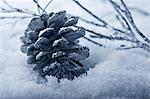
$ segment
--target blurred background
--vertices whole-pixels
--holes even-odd
[[[23,35],[24,31],[26,28],[32,17],[23,19],[21,18],[14,18],[17,16],[30,16],[29,14],[13,12],[9,13],[4,13],[0,12],[0,76],[0,99],[64,99],[150,99],[150,54],[142,49],[121,50],[117,50],[114,48],[123,42],[118,42],[114,41],[112,42],[105,40],[96,40],[99,42],[107,46],[106,48],[100,47],[84,39],[79,40],[81,44],[90,48],[90,57],[83,63],[91,68],[88,72],[87,76],[79,77],[72,81],[62,80],[59,85],[54,77],[48,77],[49,82],[46,84],[37,84],[35,81],[35,76],[31,69],[26,67],[30,67],[26,62],[26,56],[21,53],[20,48],[21,44],[20,40],[20,36]],[[113,26],[118,27],[117,23],[115,20],[115,14],[114,10],[110,4],[107,0],[80,0],[80,3],[84,5],[94,13],[101,18],[112,24]],[[48,12],[57,12],[62,10],[66,10],[70,14],[82,17],[88,20],[95,21],[92,17],[83,10],[71,0],[53,0],[49,6],[46,10]],[[145,15],[135,10],[131,10],[133,16],[136,24],[141,31],[148,37],[150,38],[150,15]],[[38,14],[37,8],[35,4],[32,0],[6,0],[8,4],[14,7],[22,9],[28,9]],[[133,7],[149,13],[150,13],[150,0],[124,0],[129,7]],[[96,27],[85,23],[79,20],[78,26],[83,26],[90,29],[107,35],[107,31],[101,28]],[[3,0],[0,0],[0,8],[10,9]],[[39,0],[40,5],[43,7],[50,1],[48,0]],[[90,35],[87,32],[86,36]],[[114,0],[117,2],[120,0]]]

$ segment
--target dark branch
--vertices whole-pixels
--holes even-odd
[[[39,14],[41,14],[40,11],[41,10],[43,11],[41,12],[47,13],[41,6],[38,2],[37,0],[34,0],[32,1],[36,4]],[[40,9],[40,10],[39,11],[39,9]]]
[[[53,0],[50,0],[44,8],[43,10],[44,10],[42,13],[45,11],[46,11],[47,8]]]
[[[101,47],[103,46],[104,48],[105,46],[95,41],[90,39],[91,38],[83,37],[84,39],[88,40],[88,41],[93,43]]]
[[[121,0],[121,3],[123,5],[124,8],[123,10],[120,6],[113,1],[112,0],[109,0],[111,4],[111,3],[115,10],[117,11],[120,16],[123,15],[121,13],[123,13],[126,18],[126,19],[123,19],[123,20],[126,20],[127,19],[128,23],[129,23],[128,26],[129,27],[129,24],[132,26],[133,29],[136,31],[137,34],[142,38],[142,37],[145,42],[150,43],[150,40],[137,27],[134,22],[133,18],[130,11],[129,11],[128,7],[126,5],[123,0]],[[130,29],[132,29],[130,28]],[[131,30],[130,31],[131,31]]]
[[[98,20],[103,24],[103,27],[107,25],[107,23],[103,20],[101,19],[90,11],[79,3],[77,0],[72,0],[77,4],[88,13]]]

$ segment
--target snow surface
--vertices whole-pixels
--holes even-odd
[[[111,48],[104,48],[96,46],[89,42],[85,40],[81,40],[82,44],[90,48],[90,57],[86,61],[82,62],[87,66],[93,67],[88,72],[87,76],[83,76],[76,79],[72,81],[65,80],[67,79],[62,80],[60,84],[58,84],[56,78],[52,77],[48,77],[49,82],[46,84],[37,84],[35,80],[37,75],[31,72],[30,66],[26,64],[26,56],[20,52],[20,47],[21,43],[19,39],[27,25],[30,20],[22,20],[14,27],[10,24],[10,20],[4,21],[0,21],[0,82],[0,99],[150,99],[150,54],[145,51],[141,49],[123,50],[115,50],[112,46],[113,44],[107,41],[107,45]],[[70,0],[54,0],[49,8],[51,12],[52,11],[67,10],[67,12],[75,15],[79,15],[88,19],[92,18],[82,10]],[[102,16],[111,10],[110,4],[104,0],[86,0],[81,2],[98,15]],[[148,33],[150,30],[150,17],[145,17],[138,13],[133,12],[135,19],[136,23],[141,30],[148,35]],[[128,4],[130,6],[138,7],[142,9],[150,12],[150,0],[125,0]],[[35,6],[30,0],[6,0],[11,4],[18,7],[23,8],[27,7],[34,10]],[[86,26],[98,31],[103,32],[103,30],[99,30],[94,27],[85,24],[81,22],[82,25]],[[113,19],[105,17],[103,18],[108,20],[113,23]],[[0,0],[0,6],[5,6]],[[42,2],[43,4],[47,2]],[[101,41],[105,43],[106,41]],[[114,41],[113,43],[117,45]]]

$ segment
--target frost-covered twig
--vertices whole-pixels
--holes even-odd
[[[144,41],[147,41],[145,42],[150,43],[150,40],[139,30],[135,24],[132,16],[130,11],[123,0],[120,0],[122,5],[123,5],[124,9],[123,9],[118,5],[116,4],[118,3],[113,2],[115,1],[109,0],[112,5],[116,11],[117,11],[120,16],[124,16],[123,15],[126,17],[122,20],[125,20],[127,22],[128,26],[128,27],[132,26],[132,27],[140,37],[142,37]],[[129,25],[130,23],[130,26]]]
[[[116,48],[119,49],[126,49],[137,48],[141,48],[149,52],[150,52],[150,48],[149,43],[150,45],[150,40],[141,32],[135,24],[133,18],[129,9],[126,5],[124,1],[122,0],[120,0],[122,5],[124,9],[122,9],[120,5],[119,5],[115,2],[113,0],[109,0],[109,1],[112,5],[117,13],[116,18],[120,23],[122,25],[122,29],[119,29],[112,26],[104,20],[100,18],[94,14],[80,3],[79,1],[75,0],[73,0],[73,1],[89,14],[94,18],[98,20],[98,21],[102,23],[102,25],[98,23],[93,22],[85,19],[80,18],[80,20],[92,25],[98,26],[98,27],[107,29],[112,31],[114,34],[109,36],[101,34],[102,33],[97,33],[92,30],[87,29],[83,27],[81,28],[83,28],[87,31],[95,35],[92,35],[89,37],[96,38],[104,39],[113,40],[126,41],[131,43],[132,46],[130,47],[126,47]],[[143,40],[137,38],[136,35],[140,36]],[[77,27],[79,28],[80,27],[76,26]]]
[[[123,33],[125,32],[121,30],[112,26],[107,22],[104,20],[100,18],[89,10],[85,7],[77,0],[72,0],[78,5],[89,14],[99,21],[100,23],[101,21],[102,25],[98,25],[109,30],[113,31],[117,32],[115,31]],[[95,22],[89,22],[90,24]],[[88,21],[85,21],[84,19],[84,21],[88,23]],[[94,24],[93,23],[93,25],[94,25]]]
[[[81,17],[79,17],[80,20],[86,23],[100,27],[102,27],[104,26],[100,24],[93,21],[90,21],[85,19]]]
[[[35,12],[28,9],[22,9],[11,6],[7,1],[3,0],[4,4],[10,9],[8,9],[1,7],[0,8],[0,12],[3,13],[10,13],[14,12],[23,13],[35,16],[39,15],[35,13]]]
[[[129,27],[128,29],[130,33],[134,34],[133,36],[133,40],[134,38],[137,42],[137,43],[136,47],[134,45],[133,48],[137,48],[138,47],[139,48],[143,48],[145,50],[150,51],[150,45],[149,47],[150,41],[140,30],[139,30],[135,24],[132,16],[130,11],[123,0],[120,0],[122,5],[124,8],[123,10],[118,4],[111,0],[109,0],[112,5],[118,14],[119,15],[123,17],[122,21],[123,19],[126,23],[126,26]],[[136,38],[135,34],[136,35],[136,34],[141,37],[144,41],[144,42],[140,39]]]
[[[81,26],[75,26],[73,27],[80,28],[81,28],[92,34],[90,37],[85,37],[83,38],[99,46],[105,46],[99,43],[95,41],[97,40],[93,40],[94,38],[105,39],[115,41],[113,40],[121,41],[125,41],[130,42],[132,46],[127,48],[122,47],[118,49],[125,49],[138,48],[142,48],[150,52],[149,48],[150,42],[150,41],[138,28],[135,24],[133,18],[129,9],[132,9],[142,13],[146,13],[141,10],[130,7],[128,8],[124,2],[123,0],[119,0],[121,1],[121,6],[116,3],[116,2],[112,0],[108,0],[112,5],[117,13],[116,16],[117,21],[122,25],[122,28],[117,27],[117,26],[115,27],[109,23],[108,24],[107,20],[104,20],[96,15],[94,13],[84,6],[77,0],[73,0],[73,1],[94,18],[98,20],[99,21],[95,22],[90,20],[85,19],[80,16],[79,17],[80,20],[87,23],[98,27],[99,28],[103,28],[108,30],[114,34],[110,35],[105,35],[99,32],[96,32],[85,27]],[[32,0],[36,5],[39,11],[39,14],[36,13],[27,9],[21,9],[14,7],[10,5],[4,0],[4,3],[10,8],[8,9],[0,7],[0,13],[10,13],[14,12],[23,13],[30,15],[31,16],[1,16],[0,19],[8,19],[12,18],[17,19],[23,19],[30,18],[35,16],[39,16],[44,13],[48,13],[46,11],[47,8],[53,0],[49,0],[49,2],[44,6],[46,7],[41,7],[41,6],[38,1],[39,0]],[[141,37],[143,40],[140,39],[136,37],[137,35]],[[89,38],[92,37],[93,39]],[[147,13],[146,14],[147,16]]]
[[[77,0],[72,0],[77,4],[88,13],[98,20],[102,23],[103,27],[108,24],[103,20],[101,19],[90,11],[79,3]]]
[[[87,40],[88,40],[88,41],[93,43],[101,47],[103,46],[104,48],[105,46],[95,41],[90,39],[91,38],[86,37],[82,37]]]
[[[34,16],[38,16],[39,15],[27,9],[20,9],[18,8],[8,9],[0,7],[0,13],[12,13],[17,12],[18,13],[22,13]]]
[[[42,12],[47,13],[41,6],[38,2],[38,0],[34,0],[32,1],[36,4],[38,12],[40,13],[38,14],[43,14],[39,11],[42,10]]]
[[[0,20],[12,19],[15,21],[14,22],[12,26],[13,28],[19,20],[20,21],[24,19],[32,18],[34,16],[39,16],[39,15],[35,13],[35,12],[28,9],[23,9],[17,8],[9,4],[7,1],[3,0],[4,4],[9,8],[0,7],[0,13],[2,13],[0,17]],[[25,14],[26,15],[21,15],[15,16],[17,15],[12,15],[10,14],[13,13]],[[8,16],[4,15],[3,17],[3,13],[9,13],[10,15],[6,15]],[[18,19],[16,20],[13,19]]]
[[[23,13],[31,15],[29,16],[2,16],[0,17],[1,21],[3,19],[24,19],[31,18],[36,16],[40,16],[40,14],[46,13],[47,13],[46,10],[47,8],[53,0],[50,0],[44,8],[45,9],[42,8],[40,4],[39,4],[37,0],[33,0],[33,2],[37,5],[39,12],[39,14],[37,14],[34,12],[27,9],[22,9],[11,6],[9,3],[4,0],[3,2],[10,8],[8,9],[0,7],[1,12],[0,10],[0,12],[3,13],[14,13],[12,12]],[[88,41],[100,46],[101,46],[103,45],[99,44],[91,39],[86,37],[84,39],[88,40]],[[80,17],[81,20],[85,20],[84,19]],[[96,25],[96,23],[91,23],[94,24]],[[42,10],[42,13],[41,12],[40,10]],[[98,23],[97,25],[99,25]]]
[[[79,26],[75,26],[73,27],[81,28],[90,33],[94,34],[95,35],[90,35],[90,37],[95,38],[105,39],[110,40],[115,40],[124,41],[128,41],[134,43],[136,43],[136,40],[134,40],[126,38],[120,36],[120,37],[111,36],[107,36],[100,33],[98,33],[92,30]]]
[[[150,16],[150,12],[148,12],[136,7],[129,7],[129,9],[137,12],[145,16]]]
[[[50,4],[53,0],[50,0],[44,8],[43,10],[44,10],[42,13],[44,13],[44,11],[46,11],[46,10]]]
[[[21,19],[32,18],[34,16],[3,16],[1,17],[0,15],[0,18],[1,20],[6,19]]]

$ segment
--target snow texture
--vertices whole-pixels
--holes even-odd
[[[75,79],[71,81],[65,79],[60,82],[62,83],[57,84],[57,79],[53,77],[48,77],[48,83],[44,85],[35,83],[36,74],[32,73],[29,67],[26,62],[26,56],[20,52],[20,47],[21,43],[19,38],[22,34],[25,29],[24,25],[28,24],[29,20],[24,20],[26,21],[19,22],[18,25],[13,28],[12,29],[10,25],[6,25],[7,21],[1,21],[0,25],[4,25],[0,29],[0,34],[1,32],[0,39],[0,99],[61,99],[121,99],[150,99],[150,54],[145,51],[141,49],[123,50],[118,51],[113,49],[112,46],[116,44],[116,42],[111,43],[107,44],[112,48],[102,48],[94,45],[90,43],[83,39],[81,39],[81,44],[85,46],[89,46],[90,50],[90,56],[87,60],[82,62],[87,66],[95,66],[88,71],[87,76],[83,76]],[[58,11],[63,9],[72,14],[75,14],[83,16],[86,18],[91,18],[86,14],[72,2],[67,0],[53,0],[56,1],[52,3],[50,9],[54,11]],[[103,15],[111,9],[111,6],[104,0],[104,2],[93,0],[81,1],[81,2],[95,12],[100,16]],[[136,23],[141,30],[145,33],[149,33],[150,29],[149,30],[150,24],[150,17],[146,17],[136,12],[133,12],[133,16],[135,16]],[[147,11],[150,11],[150,0],[125,0],[128,4],[130,6],[138,7]],[[19,0],[7,0],[12,4],[16,6],[23,6],[23,7],[27,6],[33,8],[31,4],[30,0],[24,0],[23,2]],[[107,19],[113,23],[113,19],[106,17],[103,19]],[[67,2],[65,6],[61,6],[63,2]],[[98,30],[91,26],[86,26],[96,30]],[[144,5],[147,9],[143,8]],[[0,6],[2,3],[0,0]],[[81,22],[82,26],[84,24]],[[145,34],[148,36],[150,34]],[[96,9],[103,9],[99,10]]]

